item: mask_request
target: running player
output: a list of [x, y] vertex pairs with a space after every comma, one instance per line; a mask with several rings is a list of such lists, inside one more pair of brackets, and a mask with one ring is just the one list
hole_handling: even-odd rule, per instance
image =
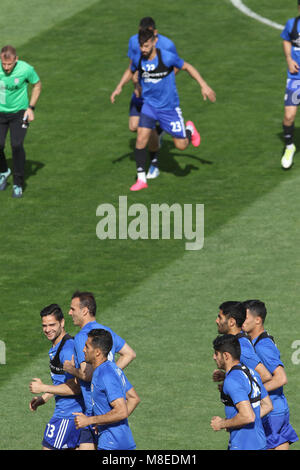
[[[1, 53], [0, 80], [0, 184], [0, 190], [5, 190], [7, 185], [7, 180], [11, 173], [11, 169], [7, 165], [6, 157], [4, 152], [6, 137], [9, 129], [12, 150], [13, 168], [13, 189], [12, 196], [16, 198], [22, 197], [24, 187], [25, 151], [23, 145], [29, 123], [34, 120], [34, 111], [41, 92], [41, 81], [34, 68], [26, 62], [19, 60], [14, 47], [7, 45], [2, 48]], [[29, 83], [32, 85], [31, 95], [29, 100], [27, 93]]]
[[91, 390], [92, 401], [93, 407], [91, 416], [87, 416], [82, 413], [74, 413], [75, 417], [75, 423], [77, 428], [83, 428], [87, 426], [96, 425], [98, 429], [99, 437], [97, 448], [99, 450], [132, 450], [136, 447], [128, 422], [128, 411], [126, 403], [126, 378], [122, 370], [116, 366], [117, 365], [107, 359], [112, 347], [112, 336], [108, 330], [100, 329], [94, 329], [89, 332], [84, 351], [86, 363], [91, 364], [93, 370], [93, 374]]
[[[147, 179], [153, 179], [159, 176], [158, 154], [163, 133], [162, 129], [157, 125], [155, 129], [154, 128], [149, 139], [150, 165], [147, 175]], [[136, 76], [134, 76], [134, 84], [135, 88], [131, 98], [129, 109], [129, 128], [131, 132], [137, 132], [141, 110], [143, 103], [143, 99], [141, 95], [141, 88], [138, 80], [136, 80]], [[139, 43], [139, 37], [138, 33], [130, 37], [128, 45], [128, 56], [130, 60], [129, 66], [125, 71], [119, 83], [111, 96], [111, 102], [115, 103], [115, 98], [122, 90], [123, 84], [127, 82], [127, 78], [131, 79], [131, 67], [133, 59], [141, 54]], [[170, 39], [165, 36], [158, 33], [154, 19], [150, 17], [145, 17], [140, 20], [139, 31], [146, 29], [153, 30], [154, 34], [157, 39], [157, 47], [171, 52], [177, 54], [176, 46]]]
[[[196, 69], [175, 54], [156, 48], [157, 39], [151, 29], [139, 31], [139, 41], [141, 54], [134, 57], [131, 68], [131, 77], [138, 70], [142, 89], [142, 96], [144, 101], [138, 127], [135, 155], [137, 170], [137, 182], [129, 189], [136, 191], [147, 188], [146, 165], [147, 155], [146, 148], [152, 131], [155, 127], [157, 122], [163, 130], [172, 136], [176, 149], [185, 150], [191, 141], [194, 146], [200, 146], [200, 136], [193, 123], [189, 121], [184, 125], [183, 117], [179, 104], [179, 99], [176, 87], [174, 68], [185, 70], [200, 84], [203, 98], [215, 102], [215, 93], [207, 84]], [[126, 81], [130, 80], [129, 74]]]
[[[296, 151], [296, 147], [294, 143], [294, 124], [299, 104], [300, 104], [300, 20], [300, 16], [289, 19], [286, 24], [281, 34], [281, 38], [283, 39], [283, 49], [287, 64], [287, 81], [284, 102], [284, 108], [283, 129], [285, 144], [285, 149], [281, 161], [281, 166], [285, 169], [289, 169], [293, 163], [293, 158]], [[300, 0], [298, 0], [298, 10], [300, 14]]]
[[[80, 387], [77, 387], [77, 396], [75, 391], [71, 392], [69, 396], [65, 396], [55, 395], [55, 409], [52, 417], [46, 427], [42, 444], [44, 450], [75, 449], [79, 444], [80, 432], [75, 428], [73, 412], [80, 412], [84, 409]], [[70, 335], [66, 334], [64, 327], [64, 317], [60, 307], [56, 304], [51, 304], [43, 309], [40, 313], [42, 321], [42, 325], [43, 331], [48, 340], [53, 344], [49, 351], [51, 376], [54, 387], [65, 383], [74, 377], [63, 370], [63, 364], [65, 360], [70, 360], [74, 354], [74, 341]], [[30, 409], [34, 411], [51, 398], [51, 394], [47, 393], [40, 397], [34, 397], [30, 404]], [[34, 379], [30, 386], [31, 393], [36, 393], [35, 384], [36, 380]]]
[[259, 374], [240, 363], [240, 344], [236, 335], [224, 335], [216, 338], [213, 343], [214, 351], [214, 359], [218, 367], [226, 372], [223, 388], [221, 395], [221, 399], [225, 406], [225, 419], [218, 416], [214, 416], [211, 421], [211, 426], [214, 431], [219, 431], [223, 429], [229, 431], [230, 435], [228, 450], [264, 450], [266, 447], [266, 439], [261, 420], [261, 417], [269, 413], [272, 408], [272, 404], [267, 392], [262, 383]]

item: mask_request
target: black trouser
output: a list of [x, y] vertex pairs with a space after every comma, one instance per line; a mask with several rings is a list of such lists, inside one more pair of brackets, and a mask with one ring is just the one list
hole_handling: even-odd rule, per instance
[[10, 138], [12, 151], [13, 169], [13, 184], [23, 187], [24, 183], [25, 157], [25, 151], [23, 145], [27, 129], [22, 127], [22, 120], [26, 110], [21, 110], [15, 113], [6, 113], [0, 112], [0, 172], [6, 172], [8, 168], [4, 151], [6, 137], [9, 129], [10, 133]]

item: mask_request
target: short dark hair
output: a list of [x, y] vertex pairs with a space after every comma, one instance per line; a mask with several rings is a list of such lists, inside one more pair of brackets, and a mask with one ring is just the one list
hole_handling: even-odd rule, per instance
[[216, 352], [220, 352], [222, 353], [227, 352], [231, 354], [232, 358], [236, 360], [240, 360], [241, 350], [239, 339], [234, 335], [229, 334], [225, 334], [219, 336], [214, 339], [213, 343], [213, 347]]
[[93, 346], [93, 348], [99, 348], [102, 352], [105, 357], [107, 357], [112, 348], [113, 344], [112, 336], [110, 332], [108, 330], [102, 329], [93, 329], [88, 333], [88, 337], [92, 339], [91, 342]]
[[11, 57], [16, 57], [16, 50], [13, 46], [9, 45], [5, 45], [1, 50], [1, 55], [3, 54], [5, 59], [9, 59]]
[[147, 41], [150, 39], [154, 39], [155, 38], [154, 31], [151, 29], [142, 29], [144, 30], [140, 30], [138, 34], [138, 38], [140, 46], [141, 46]]
[[156, 29], [156, 25], [154, 19], [151, 17], [145, 17], [141, 19], [139, 25], [139, 29]]
[[91, 316], [96, 316], [96, 302], [93, 293], [89, 292], [81, 292], [78, 290], [73, 293], [72, 298], [72, 299], [77, 298], [79, 298], [81, 308], [87, 307]]
[[40, 314], [41, 318], [42, 318], [49, 315], [54, 315], [56, 319], [56, 320], [61, 322], [64, 318], [63, 312], [58, 304], [50, 304], [42, 309], [40, 312]]
[[255, 299], [251, 300], [243, 301], [243, 305], [244, 303], [246, 309], [250, 310], [250, 311], [252, 315], [260, 317], [262, 319], [262, 323], [264, 323], [267, 314], [267, 310], [265, 305], [262, 301]]
[[234, 318], [238, 327], [242, 327], [243, 324], [246, 318], [246, 309], [242, 302], [238, 301], [227, 301], [222, 303], [219, 307], [219, 308], [227, 318]]

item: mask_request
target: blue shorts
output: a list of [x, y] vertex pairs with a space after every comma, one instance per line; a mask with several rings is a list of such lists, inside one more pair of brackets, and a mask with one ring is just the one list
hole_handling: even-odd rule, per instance
[[98, 437], [95, 432], [92, 426], [88, 426], [86, 427], [81, 429], [80, 438], [80, 444], [87, 443], [91, 443], [97, 445]]
[[52, 417], [47, 425], [44, 433], [44, 437], [42, 443], [43, 446], [53, 450], [64, 449], [74, 449], [79, 446], [80, 430], [76, 430], [75, 424], [73, 418], [58, 418]]
[[129, 115], [132, 116], [140, 116], [141, 111], [143, 104], [143, 99], [141, 98], [137, 98], [134, 92], [133, 94], [130, 102]]
[[297, 441], [298, 437], [296, 433], [292, 427], [289, 422], [289, 413], [281, 415], [272, 415], [268, 414], [262, 418], [262, 421], [267, 441], [267, 449], [273, 449], [284, 443], [289, 442], [290, 444]]
[[300, 103], [300, 79], [287, 79], [285, 94], [284, 101], [284, 105], [287, 106], [298, 106]]
[[139, 124], [139, 127], [143, 127], [147, 128], [154, 129], [156, 125], [156, 122], [159, 122], [160, 126], [165, 132], [169, 134], [173, 137], [180, 139], [186, 138], [186, 134], [184, 122], [181, 110], [179, 107], [169, 110], [154, 108], [145, 103], [142, 108], [141, 113]]

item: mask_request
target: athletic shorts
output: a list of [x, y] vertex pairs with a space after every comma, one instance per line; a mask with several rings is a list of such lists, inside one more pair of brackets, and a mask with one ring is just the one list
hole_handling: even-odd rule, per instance
[[281, 415], [272, 415], [268, 414], [262, 418], [262, 421], [267, 441], [267, 449], [272, 449], [286, 442], [292, 443], [297, 441], [298, 437], [296, 433], [292, 427], [289, 422], [289, 413]]
[[80, 431], [76, 429], [74, 419], [62, 418], [58, 418], [52, 417], [48, 424], [47, 423], [42, 444], [43, 446], [53, 450], [64, 449], [75, 449], [79, 445]]
[[284, 99], [284, 105], [287, 106], [298, 106], [300, 103], [300, 79], [287, 79], [285, 94]]
[[179, 107], [169, 110], [161, 109], [152, 107], [145, 103], [142, 108], [141, 113], [139, 124], [139, 127], [143, 127], [153, 129], [156, 127], [156, 123], [159, 122], [160, 127], [167, 133], [173, 137], [180, 139], [186, 138], [186, 134], [184, 122], [181, 110]]
[[133, 94], [130, 102], [129, 115], [132, 116], [140, 116], [141, 111], [143, 104], [143, 99], [141, 98], [137, 98], [134, 92]]
[[81, 429], [80, 438], [80, 444], [87, 443], [91, 443], [97, 445], [98, 437], [95, 432], [92, 426], [88, 426], [86, 427]]

